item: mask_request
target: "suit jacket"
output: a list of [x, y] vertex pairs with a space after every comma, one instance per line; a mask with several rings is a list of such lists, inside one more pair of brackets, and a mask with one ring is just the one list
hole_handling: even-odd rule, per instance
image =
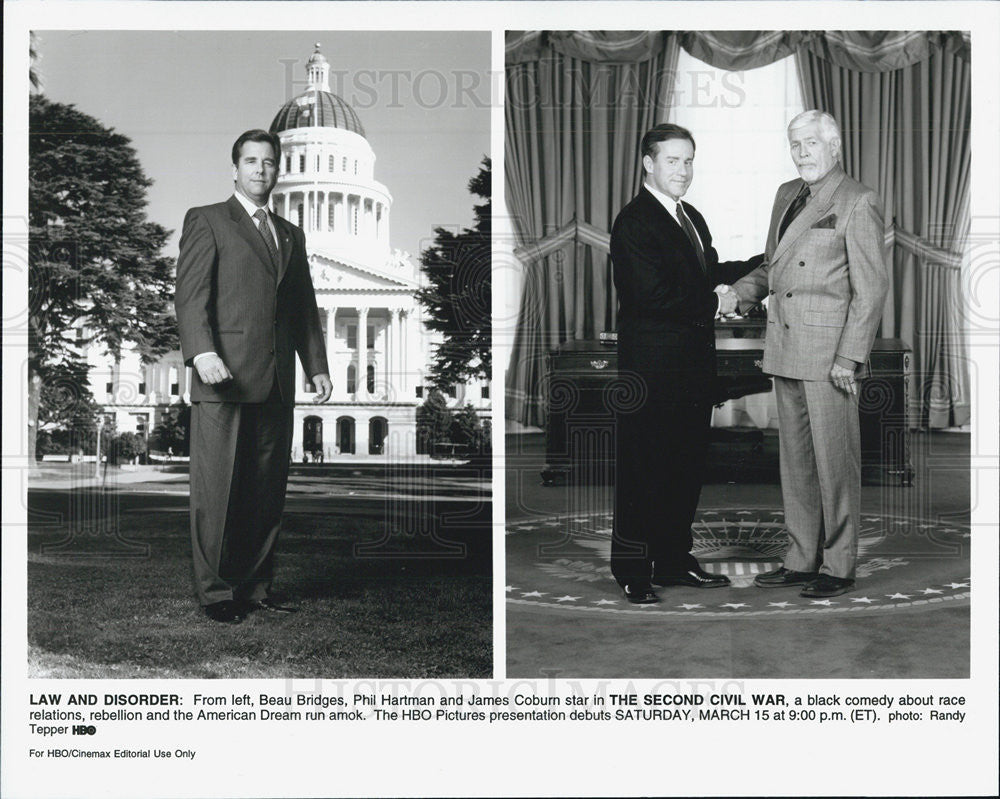
[[[618, 347], [620, 368], [654, 381], [673, 399], [707, 399], [714, 390], [715, 364], [713, 322], [718, 301], [712, 289], [720, 283], [729, 284], [763, 264], [763, 254], [746, 261], [719, 262], [706, 221], [692, 205], [683, 202], [685, 212], [699, 234], [704, 250], [706, 269], [702, 270], [692, 243], [677, 221], [645, 187], [618, 214], [612, 229], [610, 243], [614, 282], [618, 293]], [[669, 375], [667, 382], [657, 381], [664, 375]]]
[[866, 365], [879, 323], [888, 286], [888, 270], [884, 256], [884, 224], [880, 200], [874, 191], [847, 176], [838, 165], [778, 241], [778, 229], [787, 209], [804, 183], [800, 178], [780, 185], [775, 198], [766, 247], [768, 263], [733, 286], [743, 302], [770, 296], [763, 362], [764, 373], [802, 380], [827, 380], [836, 356]]
[[187, 365], [192, 365], [195, 354], [216, 351], [233, 375], [233, 380], [217, 386], [203, 384], [195, 369], [191, 401], [257, 403], [266, 400], [276, 379], [284, 403], [294, 403], [295, 353], [299, 354], [308, 376], [328, 372], [325, 344], [307, 261], [303, 231], [285, 220], [272, 214], [279, 240], [280, 262], [276, 271], [256, 225], [234, 196], [229, 201], [190, 209], [185, 217], [177, 266], [176, 307], [182, 353]]

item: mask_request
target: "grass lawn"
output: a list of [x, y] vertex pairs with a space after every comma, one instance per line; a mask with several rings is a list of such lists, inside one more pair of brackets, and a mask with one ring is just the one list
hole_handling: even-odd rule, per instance
[[[177, 508], [120, 510], [120, 536], [147, 550], [137, 554], [110, 535], [77, 535], [65, 549], [52, 548], [67, 532], [55, 525], [29, 527], [28, 602], [29, 675], [34, 677], [345, 678], [489, 677], [492, 672], [492, 629], [490, 507], [486, 502], [474, 510], [475, 523], [439, 535], [464, 546], [465, 554], [444, 556], [429, 536], [393, 535], [379, 545], [386, 522], [377, 513], [287, 512], [277, 551], [275, 592], [302, 607], [293, 615], [254, 613], [239, 625], [224, 625], [208, 620], [196, 605], [191, 587], [187, 502]], [[367, 545], [369, 554], [361, 557], [357, 545]]]

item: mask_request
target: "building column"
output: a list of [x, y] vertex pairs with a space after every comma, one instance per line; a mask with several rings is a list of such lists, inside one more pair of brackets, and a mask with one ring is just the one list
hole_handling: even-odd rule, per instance
[[294, 394], [293, 394], [295, 403], [299, 401], [299, 397], [303, 392], [303, 388], [305, 377], [304, 371], [300, 359], [295, 357], [296, 372], [295, 377]]
[[406, 383], [407, 397], [413, 400], [415, 388], [420, 379], [420, 374], [424, 364], [421, 358], [423, 354], [420, 344], [419, 331], [417, 327], [418, 315], [413, 307], [406, 309], [405, 340], [405, 355], [407, 376]]
[[358, 307], [358, 333], [357, 337], [358, 351], [357, 366], [358, 396], [361, 401], [366, 401], [370, 398], [367, 389], [367, 378], [368, 356], [367, 327], [368, 307]]
[[336, 315], [338, 308], [335, 306], [326, 308], [327, 319], [326, 346], [329, 365], [332, 371], [332, 356], [336, 349], [335, 326]]
[[290, 455], [294, 463], [300, 463], [303, 453], [304, 440], [303, 421], [303, 413], [296, 410], [293, 414], [293, 428], [292, 447]]
[[397, 402], [403, 400], [403, 346], [402, 313], [400, 308], [394, 308], [390, 310], [391, 316], [390, 327], [392, 332], [391, 375], [392, 399]]
[[355, 416], [355, 453], [357, 457], [369, 457], [369, 433], [370, 413], [368, 414]]
[[388, 401], [394, 401], [396, 394], [396, 357], [398, 345], [396, 326], [398, 310], [390, 307], [388, 311], [388, 322], [386, 328], [386, 350], [384, 360], [386, 395]]
[[407, 399], [406, 390], [406, 346], [405, 313], [402, 308], [397, 308], [396, 312], [398, 316], [398, 320], [397, 324], [399, 345], [398, 350], [397, 372], [396, 383], [396, 395], [397, 401], [404, 401]]
[[321, 230], [325, 233], [329, 232], [329, 193], [327, 190], [323, 195], [321, 215]]
[[283, 218], [287, 221], [291, 222], [290, 215], [290, 205], [291, 201], [290, 192], [286, 192], [283, 196], [283, 210], [284, 208]]
[[[334, 306], [326, 309], [327, 318], [326, 345], [329, 374], [331, 380], [336, 390], [337, 384], [337, 376], [335, 373], [335, 325], [336, 313], [338, 309]], [[324, 439], [324, 447], [325, 443], [326, 439]]]
[[[156, 375], [155, 382], [157, 393], [156, 402], [169, 402], [169, 369], [161, 362], [156, 365]], [[118, 380], [114, 379], [114, 387], [117, 394]]]

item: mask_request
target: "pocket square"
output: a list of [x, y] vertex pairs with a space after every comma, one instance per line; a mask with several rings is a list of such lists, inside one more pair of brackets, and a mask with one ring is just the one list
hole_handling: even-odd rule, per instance
[[812, 229], [835, 229], [837, 218], [836, 214], [831, 214], [816, 222], [816, 223], [812, 225]]

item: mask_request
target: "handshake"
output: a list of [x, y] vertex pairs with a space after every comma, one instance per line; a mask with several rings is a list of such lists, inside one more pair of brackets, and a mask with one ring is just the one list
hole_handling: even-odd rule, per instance
[[731, 317], [737, 314], [739, 298], [735, 291], [728, 285], [718, 285], [714, 290], [719, 299], [719, 305], [716, 314], [718, 316]]

